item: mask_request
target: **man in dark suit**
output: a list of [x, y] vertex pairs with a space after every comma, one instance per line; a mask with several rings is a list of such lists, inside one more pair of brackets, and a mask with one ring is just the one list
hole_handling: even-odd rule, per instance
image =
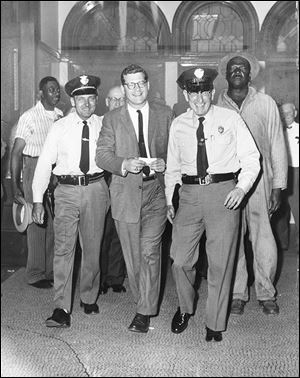
[[166, 204], [164, 192], [164, 175], [169, 129], [173, 116], [173, 112], [169, 107], [162, 105], [150, 105], [147, 100], [149, 88], [148, 75], [144, 69], [136, 64], [132, 64], [123, 70], [121, 76], [122, 85], [126, 98], [126, 104], [108, 113], [104, 116], [102, 129], [97, 143], [96, 160], [97, 165], [108, 171], [112, 172], [112, 181], [110, 187], [112, 216], [115, 221], [122, 247], [130, 286], [136, 305], [136, 314], [129, 327], [130, 331], [147, 333], [150, 323], [150, 316], [157, 315], [161, 273], [161, 239], [166, 223]]

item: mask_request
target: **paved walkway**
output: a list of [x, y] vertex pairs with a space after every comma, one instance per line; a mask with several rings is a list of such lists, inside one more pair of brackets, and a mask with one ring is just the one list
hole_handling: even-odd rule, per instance
[[135, 311], [127, 281], [125, 281], [126, 293], [118, 294], [111, 291], [99, 298], [100, 315], [86, 316], [79, 306], [78, 284], [75, 291], [71, 328], [67, 329], [45, 328], [44, 320], [52, 313], [53, 291], [36, 289], [25, 284], [24, 267], [18, 270], [1, 284], [1, 377], [8, 377], [137, 377], [299, 377], [299, 371], [299, 287], [298, 252], [293, 251], [285, 254], [281, 274], [277, 285], [280, 314], [276, 316], [265, 316], [258, 305], [252, 287], [250, 302], [246, 305], [244, 316], [229, 318], [228, 328], [221, 343], [205, 342], [205, 328], [204, 311], [207, 292], [207, 283], [203, 279], [199, 291], [199, 300], [196, 313], [191, 319], [187, 330], [178, 336], [170, 332], [170, 324], [177, 306], [176, 295], [173, 280], [169, 270], [159, 316], [151, 319], [151, 328], [148, 334], [135, 334], [127, 330]]

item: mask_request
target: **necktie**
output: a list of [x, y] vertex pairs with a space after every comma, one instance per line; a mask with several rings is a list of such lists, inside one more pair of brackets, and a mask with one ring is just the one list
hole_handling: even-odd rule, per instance
[[203, 129], [203, 122], [205, 119], [204, 117], [200, 117], [199, 120], [199, 126], [197, 130], [197, 139], [198, 143], [197, 158], [197, 173], [199, 177], [205, 177], [207, 173], [206, 171], [208, 167], [208, 163], [206, 151], [205, 140]]
[[85, 174], [88, 172], [89, 168], [89, 128], [86, 121], [83, 121], [84, 126], [83, 127], [82, 133], [81, 148], [81, 157], [79, 166], [82, 172]]
[[[142, 114], [140, 110], [137, 110], [138, 116], [139, 135], [139, 146], [140, 156], [143, 157], [147, 157], [146, 149], [145, 144], [143, 132], [143, 118]], [[148, 166], [144, 166], [143, 169], [143, 173], [147, 176], [149, 176], [150, 172], [150, 167]]]

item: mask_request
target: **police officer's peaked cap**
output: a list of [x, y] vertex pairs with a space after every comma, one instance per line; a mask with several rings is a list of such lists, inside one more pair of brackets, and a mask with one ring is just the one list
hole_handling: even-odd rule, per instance
[[252, 80], [253, 79], [258, 75], [260, 68], [259, 62], [257, 58], [249, 53], [242, 51], [244, 52], [237, 52], [231, 53], [227, 55], [220, 60], [219, 67], [219, 73], [224, 77], [226, 77], [227, 65], [230, 60], [237, 57], [240, 57], [248, 61], [250, 65], [251, 69], [250, 72]]
[[193, 92], [206, 91], [213, 89], [213, 82], [218, 74], [217, 70], [207, 67], [195, 67], [185, 71], [181, 74], [177, 80], [177, 83], [181, 89], [186, 90], [189, 92]]
[[93, 94], [97, 95], [97, 89], [99, 86], [101, 82], [100, 78], [95, 76], [90, 75], [86, 75], [84, 74], [73, 79], [66, 83], [65, 88], [66, 93], [71, 97], [78, 95], [82, 95]]

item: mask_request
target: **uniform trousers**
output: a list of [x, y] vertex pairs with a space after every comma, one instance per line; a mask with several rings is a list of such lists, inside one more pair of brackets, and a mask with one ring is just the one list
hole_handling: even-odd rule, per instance
[[144, 315], [157, 315], [161, 276], [161, 247], [162, 237], [166, 224], [166, 202], [164, 192], [157, 179], [143, 182], [142, 197], [142, 203], [140, 217], [138, 223], [127, 223], [119, 220], [115, 220], [117, 231], [120, 239], [125, 261], [130, 288], [136, 304], [137, 312]]
[[[258, 186], [249, 198], [246, 206], [242, 212], [242, 235], [245, 235], [248, 227], [249, 235], [249, 239], [251, 243], [253, 252], [253, 269], [255, 280], [254, 282], [257, 300], [263, 301], [266, 300], [274, 300], [276, 292], [275, 288], [273, 284], [277, 268], [277, 247], [271, 225], [268, 206], [268, 202], [266, 198], [265, 190], [262, 179], [258, 182]], [[233, 299], [240, 299], [245, 301], [249, 301], [248, 276], [247, 266], [243, 236], [239, 247], [239, 251], [233, 291]]]
[[55, 238], [54, 261], [54, 285], [55, 293], [54, 300], [56, 307], [71, 311], [72, 285], [75, 252], [78, 233], [82, 252], [80, 275], [80, 299], [87, 304], [92, 304], [96, 302], [100, 286], [100, 250], [104, 227], [106, 214], [110, 205], [108, 186], [103, 178], [98, 181], [91, 183], [87, 186], [65, 185], [59, 184], [55, 190], [55, 211], [54, 226]]
[[195, 291], [194, 287], [196, 272], [195, 265], [199, 256], [199, 241], [205, 229], [206, 232], [206, 248], [208, 263], [207, 281], [208, 287], [208, 295], [206, 305], [206, 326], [215, 331], [225, 331], [230, 290], [239, 229], [240, 211], [227, 209], [224, 205], [225, 198], [236, 185], [233, 180], [204, 186], [183, 184], [180, 190], [179, 207], [173, 223], [172, 241], [170, 255], [173, 260], [172, 271], [175, 282], [181, 312], [194, 314]]
[[[27, 227], [27, 244], [28, 254], [26, 266], [26, 274], [28, 283], [31, 284], [44, 279], [53, 279], [53, 265], [54, 241], [53, 220], [47, 203], [45, 203], [45, 208], [46, 218], [43, 225], [39, 225], [33, 222]], [[32, 183], [35, 169], [39, 157], [35, 157], [23, 156], [23, 189], [26, 202], [33, 203]]]

